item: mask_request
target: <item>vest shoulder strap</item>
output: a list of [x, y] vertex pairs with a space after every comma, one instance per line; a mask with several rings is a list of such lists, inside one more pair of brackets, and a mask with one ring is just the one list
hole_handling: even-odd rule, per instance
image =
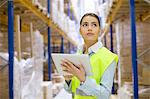
[[102, 73], [103, 74], [105, 70], [109, 67], [109, 66], [114, 60], [117, 64], [118, 60], [118, 56], [107, 49], [108, 48], [103, 47], [101, 48], [100, 48], [96, 54], [98, 54], [96, 56], [100, 59], [103, 65], [103, 70], [101, 71]]

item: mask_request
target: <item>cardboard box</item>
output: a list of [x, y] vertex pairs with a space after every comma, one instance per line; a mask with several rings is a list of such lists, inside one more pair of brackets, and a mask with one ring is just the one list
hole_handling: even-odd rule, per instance
[[[8, 80], [8, 65], [6, 65], [4, 64], [8, 64], [1, 58], [0, 59], [0, 66], [1, 64], [0, 69], [0, 99], [9, 99], [9, 93]], [[3, 65], [5, 65], [5, 66], [1, 66]], [[3, 68], [2, 69], [2, 67], [3, 67]]]
[[148, 68], [143, 68], [142, 77], [142, 84], [145, 85], [150, 85], [150, 67], [146, 67]]
[[[118, 95], [119, 99], [134, 99], [133, 92], [133, 86], [132, 82], [125, 82], [123, 86], [124, 87], [119, 88], [118, 93]], [[149, 87], [141, 85], [139, 85], [139, 90], [138, 95], [139, 93], [139, 99], [150, 99], [150, 91]]]
[[43, 99], [52, 99], [53, 96], [52, 91], [52, 86], [53, 86], [51, 81], [45, 81], [42, 83], [43, 91]]
[[[119, 74], [119, 78], [118, 78], [121, 83], [121, 84], [118, 85], [123, 85], [124, 82], [129, 80], [132, 81], [132, 61], [131, 42], [131, 33], [130, 22], [129, 17], [126, 17], [126, 18], [116, 21], [115, 27], [116, 33], [116, 38], [117, 44], [113, 46], [117, 46], [117, 52], [119, 56], [119, 64], [118, 68], [119, 68], [118, 72]], [[150, 28], [150, 24], [142, 22], [136, 22], [137, 40], [137, 56], [141, 54], [144, 51], [149, 48], [150, 36], [149, 34]], [[148, 65], [150, 64], [150, 53], [148, 52], [140, 57], [139, 59], [143, 62]], [[138, 63], [138, 76], [139, 76], [143, 77], [143, 71], [144, 66], [142, 64]], [[150, 77], [149, 74], [144, 74], [144, 75], [148, 75], [145, 77]], [[144, 83], [147, 82], [147, 80], [144, 80]], [[144, 73], [148, 73], [146, 72], [144, 72]], [[149, 79], [148, 82], [149, 84]], [[142, 78], [144, 79], [146, 78]]]

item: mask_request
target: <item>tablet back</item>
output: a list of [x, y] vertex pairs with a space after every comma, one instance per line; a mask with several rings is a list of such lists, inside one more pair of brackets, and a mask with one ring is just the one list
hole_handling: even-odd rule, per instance
[[76, 65], [82, 64], [86, 72], [86, 75], [91, 76], [92, 74], [92, 72], [90, 71], [92, 71], [90, 63], [90, 59], [88, 55], [89, 54], [68, 54], [56, 53], [52, 53], [51, 55], [57, 70], [60, 75], [63, 75], [64, 73], [62, 70], [61, 64], [61, 60], [66, 59], [70, 61]]

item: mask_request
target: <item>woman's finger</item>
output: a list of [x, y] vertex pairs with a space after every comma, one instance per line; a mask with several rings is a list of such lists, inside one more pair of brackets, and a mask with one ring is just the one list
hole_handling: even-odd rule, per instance
[[77, 67], [81, 70], [84, 71], [84, 68], [82, 64], [81, 64]]
[[70, 72], [72, 71], [64, 66], [62, 66], [62, 70], [65, 72], [71, 73]]
[[66, 62], [62, 61], [61, 65], [67, 68], [68, 69], [70, 69], [70, 65], [69, 67], [68, 64]]
[[67, 70], [67, 67], [63, 66], [62, 67], [63, 72], [65, 70]]
[[75, 70], [79, 68], [75, 65], [75, 64], [70, 61], [66, 59], [65, 60], [67, 63], [71, 68], [71, 69]]
[[64, 62], [67, 66], [70, 66], [66, 68], [69, 68], [70, 73], [72, 73], [74, 75], [78, 75], [80, 73], [80, 69], [76, 68], [78, 67], [70, 61], [66, 59], [62, 61]]
[[65, 72], [72, 73], [72, 69], [68, 66], [67, 67], [65, 63], [63, 63], [62, 66], [62, 70]]
[[71, 73], [69, 74], [64, 75], [64, 77], [72, 78], [73, 76]]
[[73, 76], [72, 74], [66, 74], [68, 75], [64, 75], [65, 80], [71, 80]]

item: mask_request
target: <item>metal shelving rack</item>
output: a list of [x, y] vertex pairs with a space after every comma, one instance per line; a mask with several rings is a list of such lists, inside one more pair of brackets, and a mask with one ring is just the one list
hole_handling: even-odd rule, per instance
[[138, 73], [137, 60], [136, 62], [137, 56], [137, 52], [136, 37], [136, 29], [135, 14], [135, 4], [134, 0], [130, 0], [130, 14], [131, 26], [131, 30], [132, 34], [131, 32], [132, 42], [132, 63], [133, 77], [134, 81], [133, 79], [134, 83], [133, 81], [134, 91], [134, 99], [138, 99]]
[[[50, 39], [51, 35], [50, 37], [51, 33], [50, 27], [48, 27], [48, 79], [51, 80], [51, 70], [52, 72], [51, 68], [52, 70], [51, 65], [51, 37]], [[50, 0], [47, 0], [48, 4], [47, 3], [48, 14], [50, 14]]]
[[[135, 12], [137, 15], [137, 11], [139, 13], [141, 14], [141, 17], [140, 17], [142, 21], [146, 21], [149, 17], [150, 19], [150, 12], [146, 13], [148, 12], [145, 13], [142, 11], [146, 9], [149, 10], [149, 6], [148, 3], [150, 2], [147, 2], [147, 4], [143, 1], [148, 1], [146, 0], [129, 0], [129, 3], [128, 0], [114, 0], [111, 8], [109, 12], [109, 15], [107, 17], [107, 24], [108, 24], [104, 29], [104, 33], [102, 35], [102, 39], [108, 31], [108, 30], [110, 26], [113, 22], [114, 21], [118, 18], [125, 14], [129, 14], [128, 10], [129, 11], [130, 11], [131, 28], [131, 34], [132, 40], [131, 38], [132, 43], [131, 41], [132, 49], [132, 62], [133, 78], [133, 83], [134, 95], [134, 99], [138, 99], [138, 78], [137, 61], [138, 61], [137, 57], [137, 53], [136, 38], [136, 20], [137, 16], [136, 17]], [[137, 6], [136, 2], [138, 2], [138, 1], [143, 3], [144, 5], [145, 3], [145, 7], [143, 8], [142, 8], [139, 6]], [[142, 53], [142, 55], [149, 51], [150, 49], [147, 50]], [[129, 4], [130, 8], [130, 9], [125, 5]], [[121, 9], [125, 8], [126, 10], [126, 11]], [[142, 9], [138, 11], [137, 10], [136, 9], [137, 9]], [[114, 46], [111, 46], [111, 50], [113, 47]], [[111, 33], [112, 33], [111, 29], [110, 32]], [[136, 5], [136, 7], [137, 8], [135, 9], [135, 8]]]
[[[22, 4], [24, 6], [31, 11], [39, 18], [50, 27], [51, 27], [51, 29], [55, 30], [59, 33], [65, 38], [71, 42], [72, 44], [76, 45], [76, 43], [71, 39], [70, 39], [64, 31], [58, 27], [58, 25], [53, 22], [51, 18], [48, 17], [39, 11], [38, 8], [37, 8], [34, 6], [33, 5], [31, 2], [32, 1], [26, 0], [15, 0], [14, 2]], [[50, 4], [50, 2], [48, 3]], [[50, 7], [50, 5], [48, 6]]]
[[[48, 41], [48, 68], [49, 80], [51, 80], [51, 60], [50, 62], [51, 56], [51, 47], [50, 42], [51, 38], [50, 37], [51, 33], [51, 29], [55, 30], [56, 31], [60, 34], [66, 39], [74, 45], [76, 46], [76, 44], [73, 40], [68, 37], [66, 33], [57, 26], [58, 25], [54, 23], [50, 17], [48, 17], [41, 12], [40, 11], [39, 9], [32, 4], [30, 0], [9, 0], [7, 1], [8, 5], [8, 21], [7, 20], [7, 16], [5, 15], [3, 15], [0, 21], [4, 22], [2, 23], [6, 23], [8, 22], [8, 42], [9, 58], [9, 99], [14, 99], [13, 84], [13, 73], [14, 65], [13, 67], [14, 61], [14, 5], [17, 4], [21, 5], [32, 12], [35, 16], [42, 20], [44, 23], [48, 25], [48, 39], [47, 37]], [[22, 31], [28, 31], [30, 30], [28, 26], [24, 24], [22, 24]], [[48, 8], [48, 14], [50, 14], [50, 0], [47, 0], [48, 4], [47, 2]], [[61, 48], [62, 50], [63, 52], [63, 43]]]
[[12, 11], [14, 11], [13, 7], [14, 9], [13, 3], [15, 3], [11, 0], [8, 0], [8, 45], [9, 59], [9, 98], [12, 99], [13, 99], [14, 96], [13, 85], [14, 80], [13, 79], [14, 63], [14, 12]]

